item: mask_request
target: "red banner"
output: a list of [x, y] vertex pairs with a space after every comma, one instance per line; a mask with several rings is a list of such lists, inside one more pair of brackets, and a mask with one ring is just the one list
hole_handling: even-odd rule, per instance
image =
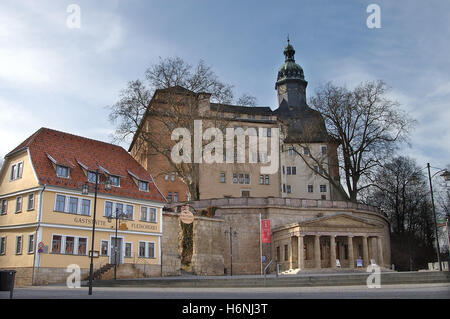
[[262, 220], [261, 221], [261, 231], [262, 243], [271, 243], [271, 235], [270, 224], [270, 220], [266, 219]]

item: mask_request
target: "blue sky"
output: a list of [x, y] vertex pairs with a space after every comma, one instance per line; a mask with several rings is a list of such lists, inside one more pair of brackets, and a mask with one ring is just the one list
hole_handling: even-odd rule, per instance
[[[450, 0], [416, 1], [337, 1], [333, 0], [299, 1], [136, 1], [102, 0], [92, 1], [70, 0], [47, 1], [3, 0], [0, 4], [0, 155], [4, 155], [39, 128], [43, 126], [109, 142], [114, 128], [108, 120], [107, 105], [113, 104], [128, 81], [144, 77], [145, 68], [158, 61], [158, 57], [179, 56], [194, 65], [201, 59], [211, 66], [222, 81], [233, 85], [236, 97], [248, 93], [257, 97], [258, 105], [277, 108], [274, 85], [278, 68], [285, 61], [282, 53], [288, 33], [296, 51], [296, 61], [303, 67], [308, 83], [308, 98], [322, 84], [328, 81], [352, 87], [362, 81], [382, 79], [391, 87], [390, 97], [399, 101], [404, 109], [420, 122], [411, 135], [411, 145], [403, 148], [401, 153], [413, 156], [422, 167], [428, 162], [437, 167], [443, 167], [450, 163], [450, 40]], [[368, 29], [366, 7], [373, 2], [381, 7], [381, 29]], [[78, 4], [81, 10], [81, 29], [71, 29], [66, 26], [68, 4]]]

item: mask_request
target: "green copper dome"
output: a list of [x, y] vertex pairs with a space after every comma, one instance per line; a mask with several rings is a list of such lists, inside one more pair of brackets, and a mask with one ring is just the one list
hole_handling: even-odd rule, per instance
[[302, 67], [296, 63], [294, 58], [295, 52], [293, 47], [288, 40], [288, 44], [285, 48], [283, 52], [285, 56], [285, 62], [280, 68], [278, 72], [277, 80], [277, 84], [285, 80], [290, 79], [297, 79], [304, 80], [304, 75]]

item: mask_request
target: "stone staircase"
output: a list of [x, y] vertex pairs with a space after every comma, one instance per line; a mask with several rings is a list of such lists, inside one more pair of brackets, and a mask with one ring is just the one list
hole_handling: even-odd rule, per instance
[[93, 278], [95, 280], [101, 280], [103, 275], [108, 272], [108, 271], [114, 267], [114, 264], [107, 264], [94, 271]]
[[[365, 272], [354, 273], [306, 273], [294, 274], [290, 276], [280, 276], [268, 275], [265, 281], [263, 276], [220, 276], [208, 277], [194, 276], [191, 278], [181, 277], [137, 279], [105, 280], [93, 282], [95, 286], [114, 287], [217, 287], [300, 287], [323, 286], [350, 286], [354, 285], [367, 286], [367, 279], [370, 274]], [[381, 277], [381, 285], [406, 284], [433, 283], [450, 283], [450, 272], [436, 272], [382, 272]]]

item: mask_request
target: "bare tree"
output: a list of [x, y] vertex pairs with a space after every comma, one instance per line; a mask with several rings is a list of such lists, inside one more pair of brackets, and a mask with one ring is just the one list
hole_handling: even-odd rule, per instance
[[246, 93], [244, 93], [236, 102], [237, 105], [246, 106], [256, 106], [257, 102], [257, 98]]
[[[172, 132], [177, 128], [186, 128], [190, 133], [194, 132], [194, 120], [202, 120], [204, 126], [203, 130], [209, 127], [223, 129], [231, 119], [222, 115], [220, 105], [231, 103], [233, 98], [232, 87], [220, 81], [214, 72], [202, 60], [194, 68], [178, 57], [162, 59], [156, 64], [146, 70], [146, 83], [140, 80], [130, 81], [125, 89], [120, 92], [119, 101], [110, 107], [110, 120], [117, 125], [115, 136], [116, 140], [128, 140], [132, 137], [133, 154], [147, 169], [151, 169], [152, 165], [146, 166], [146, 162], [162, 163], [159, 168], [164, 167], [163, 171], [159, 170], [158, 175], [175, 172], [180, 180], [185, 184], [192, 199], [199, 199], [199, 167], [192, 159], [191, 163], [183, 162], [179, 163], [173, 160], [171, 152], [176, 142], [171, 139]], [[210, 110], [206, 112], [202, 109], [206, 98], [219, 105], [214, 111]], [[191, 134], [189, 144], [194, 146], [194, 134]], [[208, 144], [204, 140], [202, 144]]]
[[[358, 201], [358, 193], [371, 185], [372, 176], [374, 172], [396, 148], [400, 142], [407, 141], [409, 131], [415, 123], [405, 112], [399, 109], [399, 104], [386, 97], [387, 89], [386, 84], [382, 81], [362, 83], [352, 90], [329, 83], [317, 90], [315, 95], [310, 100], [310, 105], [322, 114], [331, 140], [338, 144], [339, 168], [344, 178], [349, 200], [354, 202]], [[299, 154], [310, 168], [318, 166], [316, 173], [325, 178], [340, 191], [344, 192], [329, 163], [320, 157], [315, 157], [311, 154], [305, 156], [299, 152]]]

